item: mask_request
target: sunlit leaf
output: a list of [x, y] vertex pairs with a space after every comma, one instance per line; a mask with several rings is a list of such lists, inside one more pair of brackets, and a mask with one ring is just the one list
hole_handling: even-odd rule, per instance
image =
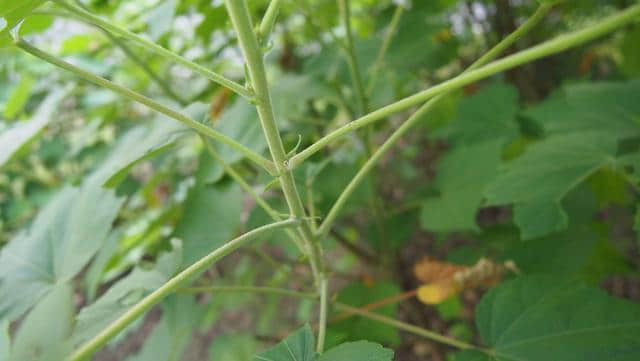
[[313, 361], [316, 359], [315, 350], [315, 342], [313, 334], [309, 325], [305, 325], [305, 326], [292, 334], [275, 346], [253, 357], [253, 361]]

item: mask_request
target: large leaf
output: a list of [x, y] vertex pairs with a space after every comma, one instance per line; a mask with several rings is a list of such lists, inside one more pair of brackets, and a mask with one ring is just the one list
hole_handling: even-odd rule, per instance
[[3, 319], [0, 323], [0, 361], [9, 361], [10, 353], [10, 349], [11, 343], [10, 345], [9, 328], [9, 322]]
[[59, 104], [69, 92], [69, 88], [53, 90], [39, 106], [35, 112], [31, 120], [24, 122], [19, 122], [14, 125], [0, 134], [0, 168], [17, 152], [27, 143], [33, 139], [48, 123], [56, 113]]
[[20, 233], [3, 248], [0, 254], [0, 318], [15, 319], [35, 303], [57, 284], [69, 281], [82, 269], [101, 246], [119, 210], [123, 200], [116, 197], [113, 191], [104, 189], [94, 183], [86, 182], [82, 187], [65, 187], [55, 195], [40, 212], [29, 229]]
[[82, 309], [76, 318], [76, 325], [72, 339], [74, 344], [79, 344], [91, 338], [97, 334], [141, 299], [164, 284], [179, 268], [182, 257], [182, 250], [179, 242], [174, 242], [174, 248], [172, 252], [162, 254], [158, 259], [154, 267], [150, 269], [139, 267], [135, 268], [132, 272], [112, 286], [106, 293], [93, 303]]
[[315, 361], [315, 342], [313, 334], [309, 325], [306, 325], [292, 334], [275, 346], [259, 354], [254, 356], [253, 361]]
[[68, 339], [71, 333], [73, 322], [74, 307], [72, 299], [72, 288], [69, 284], [60, 283], [30, 312], [18, 330], [12, 346], [10, 361], [41, 361], [62, 360], [73, 349]]
[[500, 154], [502, 146], [502, 140], [474, 144], [470, 146], [462, 145], [458, 146], [442, 160], [439, 166], [436, 181], [436, 186], [441, 193], [440, 197], [427, 199], [422, 205], [421, 223], [424, 228], [432, 231], [447, 232], [459, 230], [479, 230], [476, 221], [476, 213], [482, 201], [484, 188], [495, 176], [500, 160]]
[[318, 357], [317, 361], [392, 361], [394, 353], [391, 349], [384, 348], [379, 344], [366, 341], [358, 341], [352, 342], [344, 343], [329, 350]]
[[503, 167], [496, 179], [488, 185], [485, 193], [489, 205], [515, 204], [516, 221], [523, 231], [523, 239], [531, 238], [535, 236], [541, 236], [566, 227], [566, 214], [559, 207], [560, 202], [568, 192], [602, 167], [613, 162], [616, 149], [616, 140], [597, 133], [588, 132], [550, 137], [533, 146], [522, 156]]
[[240, 224], [241, 218], [243, 195], [238, 185], [229, 183], [216, 184], [211, 186], [199, 181], [190, 191], [184, 207], [184, 214], [176, 227], [174, 235], [183, 240], [184, 254], [183, 265], [188, 266], [222, 245], [225, 241], [229, 240]]
[[480, 142], [493, 141], [498, 139], [509, 140], [516, 136], [519, 131], [516, 116], [519, 109], [517, 90], [512, 86], [501, 83], [494, 83], [472, 95], [462, 99], [459, 104], [457, 116], [446, 131], [452, 141], [470, 144]]
[[623, 138], [640, 134], [640, 126], [634, 119], [640, 117], [640, 105], [634, 95], [640, 91], [640, 81], [636, 79], [624, 82], [609, 82], [587, 83], [568, 86], [556, 92], [545, 101], [527, 110], [522, 114], [538, 121], [548, 135], [569, 134], [580, 131], [597, 131], [604, 137]]
[[[243, 98], [238, 98], [229, 108], [228, 107], [217, 121], [215, 128], [220, 132], [230, 137], [254, 151], [261, 154], [266, 148], [267, 144], [263, 134], [260, 122], [255, 106], [251, 104]], [[221, 157], [225, 162], [230, 164], [241, 160], [244, 156], [235, 150], [227, 146], [220, 143], [216, 143], [216, 147]]]
[[579, 284], [559, 283], [552, 278], [536, 277], [522, 277], [499, 286], [486, 295], [476, 309], [476, 321], [480, 335], [491, 348], [496, 360], [543, 361], [552, 360], [575, 361], [597, 360], [618, 361], [632, 361], [640, 358], [640, 305], [607, 296], [602, 290]]

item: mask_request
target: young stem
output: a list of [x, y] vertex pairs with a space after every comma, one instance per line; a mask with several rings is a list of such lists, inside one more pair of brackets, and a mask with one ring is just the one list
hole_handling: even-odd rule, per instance
[[461, 75], [374, 111], [339, 128], [327, 135], [293, 157], [289, 161], [289, 168], [293, 169], [306, 159], [332, 142], [355, 130], [415, 105], [419, 104], [433, 97], [462, 87], [495, 74], [571, 48], [588, 42], [611, 32], [634, 21], [640, 14], [640, 5], [634, 5], [616, 14], [608, 17], [598, 23], [581, 30], [562, 35], [538, 45], [493, 62], [487, 65]]
[[374, 65], [371, 70], [371, 74], [366, 93], [369, 97], [372, 93], [377, 80], [378, 73], [383, 63], [384, 58], [394, 36], [403, 13], [404, 9], [402, 5], [397, 5], [384, 38], [381, 46], [377, 55]]
[[461, 349], [477, 349], [481, 351], [486, 351], [474, 345], [449, 337], [437, 333], [420, 327], [408, 324], [386, 316], [362, 310], [358, 308], [339, 303], [334, 303], [333, 306], [337, 309], [364, 317], [414, 334], [425, 338]]
[[207, 287], [192, 287], [179, 289], [175, 292], [188, 293], [215, 293], [235, 292], [258, 293], [269, 294], [302, 298], [315, 299], [319, 297], [317, 293], [302, 292], [279, 288], [269, 287], [241, 286], [209, 286]]
[[66, 360], [69, 361], [80, 361], [86, 359], [139, 317], [167, 296], [175, 291], [181, 286], [222, 258], [229, 254], [233, 251], [246, 244], [247, 242], [274, 230], [298, 226], [301, 222], [295, 218], [283, 221], [274, 223], [257, 228], [242, 235], [226, 243], [190, 266], [169, 280], [163, 285], [142, 299], [97, 335], [79, 348]]
[[247, 7], [246, 0], [225, 0], [226, 7], [237, 35], [239, 44], [244, 54], [249, 73], [251, 84], [254, 90], [255, 102], [265, 137], [280, 180], [281, 186], [291, 214], [295, 217], [305, 220], [300, 224], [299, 231], [306, 247], [318, 292], [322, 295], [322, 288], [326, 279], [321, 250], [319, 242], [314, 238], [311, 223], [307, 218], [302, 201], [295, 184], [292, 171], [287, 168], [287, 158], [274, 115], [271, 97], [266, 77], [263, 55], [255, 35]]
[[120, 27], [116, 25], [111, 21], [103, 19], [87, 11], [80, 7], [62, 0], [54, 0], [58, 5], [89, 22], [104, 29], [105, 30], [129, 40], [137, 43], [150, 51], [152, 51], [166, 58], [174, 61], [204, 76], [210, 80], [227, 88], [246, 98], [251, 99], [252, 95], [245, 87], [185, 58], [150, 41], [134, 33]]
[[245, 155], [246, 157], [272, 174], [275, 171], [272, 162], [225, 135], [217, 131], [151, 99], [141, 94], [86, 71], [55, 56], [30, 45], [18, 37], [15, 41], [16, 46], [29, 53], [37, 57], [61, 68], [67, 70], [84, 79], [94, 84], [111, 90], [130, 99], [138, 102], [154, 110], [178, 121], [193, 129], [199, 133], [225, 144]]
[[272, 0], [269, 5], [261, 22], [258, 31], [259, 36], [259, 40], [264, 42], [269, 36], [272, 31], [282, 2], [282, 0]]
[[[359, 184], [363, 181], [367, 174], [383, 156], [388, 151], [396, 144], [398, 140], [433, 108], [446, 94], [442, 94], [429, 101], [420, 108], [401, 125], [382, 145], [367, 161], [346, 187], [330, 210], [325, 219], [317, 231], [318, 235], [325, 235], [331, 228], [336, 218], [350, 196]], [[550, 5], [541, 5], [532, 17], [525, 22], [522, 26], [504, 39], [491, 50], [487, 53], [491, 56], [483, 56], [473, 63], [467, 71], [471, 71], [494, 58], [534, 27], [544, 16], [550, 9]]]
[[320, 310], [316, 351], [321, 354], [324, 350], [324, 347], [326, 330], [328, 309], [328, 281], [326, 278], [322, 278], [320, 286]]

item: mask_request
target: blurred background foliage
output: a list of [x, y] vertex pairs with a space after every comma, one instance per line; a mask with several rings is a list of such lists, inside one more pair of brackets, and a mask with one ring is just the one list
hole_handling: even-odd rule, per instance
[[[481, 81], [450, 96], [385, 158], [369, 180], [359, 187], [325, 243], [339, 301], [357, 306], [416, 288], [412, 265], [424, 255], [471, 265], [484, 255], [498, 261], [513, 260], [524, 274], [547, 273], [600, 285], [619, 296], [640, 300], [639, 266], [640, 98], [640, 25], [636, 24], [600, 40]], [[220, 163], [210, 157], [203, 140], [179, 124], [126, 99], [82, 81], [9, 45], [0, 50], [0, 246], [19, 236], [41, 208], [71, 185], [81, 187], [91, 182], [106, 182], [121, 198], [90, 265], [75, 274], [75, 307], [91, 304], [116, 283], [127, 290], [152, 289], [149, 282], [131, 277], [139, 272], [163, 274], [156, 263], [172, 249], [171, 238], [183, 241], [178, 269], [192, 263], [233, 236], [270, 220], [226, 173]], [[515, 0], [473, 0], [391, 1], [351, 0], [352, 23], [358, 65], [368, 87], [372, 110], [455, 76], [532, 14], [538, 2]], [[264, 155], [267, 147], [253, 106], [194, 73], [67, 14], [53, 3], [44, 3], [21, 25], [20, 34], [33, 44], [83, 68], [184, 111]], [[344, 34], [334, 0], [285, 0], [266, 54], [278, 122], [288, 151], [301, 140], [300, 149], [361, 114], [341, 45]], [[245, 360], [307, 320], [315, 312], [312, 302], [239, 294], [177, 294], [97, 355], [96, 360]], [[206, 67], [242, 82], [244, 72], [241, 55], [221, 0], [87, 0], [81, 5]], [[200, 279], [198, 284], [284, 286], [308, 290], [312, 281], [295, 247], [277, 232], [265, 243], [234, 255]], [[319, 153], [295, 171], [298, 187], [320, 217], [325, 214], [367, 156], [367, 144], [356, 134]], [[471, 314], [481, 291], [470, 290], [434, 308], [413, 301], [384, 307], [381, 312], [470, 341], [478, 339]], [[358, 318], [331, 324], [328, 343], [366, 339], [395, 347], [398, 360], [446, 360], [448, 350]], [[537, 28], [509, 50], [515, 52], [571, 29], [582, 27], [635, 2], [630, 0], [579, 0], [558, 5]], [[212, 145], [226, 163], [233, 166], [279, 211], [285, 213], [284, 201], [269, 177], [226, 146]], [[374, 125], [373, 144], [380, 144], [411, 112], [404, 112]], [[404, 9], [384, 60], [376, 66], [379, 47], [398, 6]], [[264, 13], [269, 1], [250, 0], [254, 21]], [[60, 207], [64, 210], [85, 205], [77, 200]]]

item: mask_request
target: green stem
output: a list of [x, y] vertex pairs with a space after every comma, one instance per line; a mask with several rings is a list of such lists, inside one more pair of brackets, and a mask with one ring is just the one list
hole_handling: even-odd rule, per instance
[[396, 328], [428, 339], [461, 349], [476, 349], [487, 353], [488, 351], [471, 344], [466, 343], [462, 341], [416, 326], [385, 316], [379, 314], [366, 311], [344, 304], [336, 302], [333, 305], [336, 309], [355, 314]]
[[255, 35], [247, 7], [246, 0], [224, 0], [234, 28], [237, 34], [239, 44], [245, 57], [252, 86], [254, 90], [254, 99], [261, 123], [283, 192], [292, 216], [304, 220], [300, 225], [299, 230], [309, 254], [309, 259], [318, 288], [319, 286], [320, 274], [324, 272], [322, 265], [321, 252], [318, 242], [314, 239], [312, 230], [294, 181], [293, 174], [286, 166], [287, 158], [274, 115], [263, 59], [263, 55]]
[[257, 228], [242, 235], [226, 243], [173, 277], [163, 285], [145, 297], [107, 327], [89, 341], [76, 350], [66, 361], [79, 361], [87, 358], [99, 349], [139, 317], [170, 294], [176, 291], [179, 287], [188, 282], [195, 276], [202, 272], [219, 260], [245, 244], [249, 241], [274, 230], [291, 227], [299, 225], [300, 221], [296, 219], [291, 219], [274, 223]]
[[150, 41], [136, 34], [116, 25], [111, 21], [99, 17], [85, 10], [80, 7], [62, 0], [54, 0], [55, 3], [74, 14], [81, 17], [85, 20], [112, 33], [139, 44], [145, 48], [158, 54], [166, 58], [181, 64], [194, 71], [204, 76], [210, 80], [227, 88], [246, 98], [251, 99], [252, 95], [245, 87], [185, 58]]
[[272, 0], [269, 5], [261, 22], [258, 31], [258, 37], [260, 41], [264, 42], [269, 36], [272, 31], [282, 2], [282, 0]]
[[151, 109], [163, 114], [180, 122], [202, 134], [227, 145], [243, 154], [249, 159], [268, 171], [273, 174], [274, 170], [272, 162], [225, 135], [176, 111], [157, 102], [141, 94], [86, 71], [55, 56], [30, 45], [18, 37], [15, 41], [16, 46], [33, 55], [61, 68], [71, 72], [88, 81], [94, 84], [111, 90], [121, 95], [145, 105]]
[[177, 292], [189, 293], [222, 292], [222, 293], [229, 292], [261, 293], [295, 297], [300, 298], [316, 299], [319, 296], [315, 293], [301, 292], [286, 289], [271, 287], [240, 286], [239, 286], [210, 286], [206, 287], [192, 287], [179, 289]]
[[563, 35], [538, 45], [493, 62], [485, 66], [463, 74], [413, 95], [379, 109], [351, 122], [327, 135], [290, 159], [289, 166], [292, 170], [306, 159], [333, 141], [355, 130], [415, 105], [419, 104], [437, 95], [458, 89], [469, 84], [495, 74], [547, 56], [558, 53], [598, 38], [634, 21], [640, 14], [640, 5], [634, 5], [587, 28]]
[[400, 20], [404, 11], [403, 6], [397, 4], [395, 10], [384, 38], [381, 46], [377, 55], [375, 63], [371, 70], [371, 76], [368, 85], [366, 93], [369, 97], [372, 93], [377, 80], [378, 73], [382, 65], [385, 56], [397, 29]]
[[345, 41], [346, 39], [345, 50], [350, 72], [356, 95], [360, 108], [360, 114], [364, 114], [368, 112], [368, 102], [364, 88], [355, 51], [350, 21], [351, 17], [350, 12], [350, 0], [338, 0], [338, 3], [341, 17], [345, 31]]
[[[326, 235], [332, 227], [333, 223], [351, 195], [356, 188], [365, 178], [368, 172], [373, 168], [386, 152], [390, 150], [404, 134], [422, 119], [447, 93], [443, 93], [429, 101], [421, 107], [402, 124], [376, 151], [367, 161], [346, 187], [330, 210], [325, 219], [316, 232], [319, 235]], [[489, 52], [490, 56], [483, 56], [470, 66], [466, 73], [482, 65], [497, 56], [534, 27], [541, 20], [550, 9], [550, 5], [541, 5], [535, 13], [524, 24], [511, 34], [506, 37]]]
[[327, 323], [328, 305], [328, 282], [326, 278], [322, 278], [320, 286], [320, 310], [317, 341], [317, 346], [316, 351], [319, 353], [323, 353], [324, 349], [326, 330]]
[[[281, 221], [282, 219], [279, 212], [271, 207], [251, 186], [234, 168], [227, 164], [208, 141], [203, 136], [202, 140], [205, 144], [207, 150], [211, 157], [220, 163], [226, 173], [239, 184], [242, 189], [246, 191], [267, 214], [275, 221]], [[287, 228], [285, 231], [289, 237], [298, 247], [302, 251], [304, 250], [294, 232]]]

